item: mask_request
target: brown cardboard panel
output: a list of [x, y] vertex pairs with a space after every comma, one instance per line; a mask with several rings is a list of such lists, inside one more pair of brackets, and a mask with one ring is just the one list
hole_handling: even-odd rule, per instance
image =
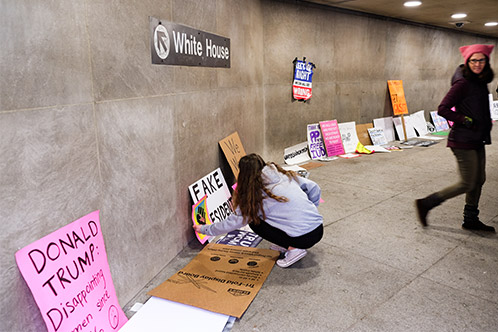
[[309, 162], [307, 163], [299, 166], [306, 169], [307, 170], [311, 170], [311, 169], [323, 166], [323, 164], [318, 162]]
[[368, 132], [368, 128], [373, 128], [373, 124], [371, 123], [367, 123], [369, 124], [360, 124], [356, 125], [356, 129], [358, 138], [360, 142], [364, 145], [372, 145], [372, 141], [371, 140]]
[[219, 141], [219, 144], [228, 162], [236, 179], [238, 177], [239, 171], [238, 164], [240, 159], [247, 154], [244, 149], [239, 136], [236, 131], [227, 137]]
[[192, 261], [170, 278], [148, 293], [150, 295], [212, 311], [240, 318], [257, 294], [273, 267], [279, 255], [277, 251], [272, 250], [217, 244], [211, 243], [206, 246]]

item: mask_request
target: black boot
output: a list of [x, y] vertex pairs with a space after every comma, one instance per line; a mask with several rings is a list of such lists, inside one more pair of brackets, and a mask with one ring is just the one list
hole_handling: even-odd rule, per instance
[[462, 226], [462, 228], [469, 230], [478, 230], [482, 231], [495, 232], [495, 228], [491, 226], [486, 225], [480, 221], [478, 215], [479, 215], [479, 211], [477, 207], [475, 206], [465, 205], [464, 210], [463, 217], [464, 215], [464, 220]]
[[425, 198], [416, 200], [415, 202], [419, 220], [420, 222], [424, 227], [427, 226], [427, 215], [430, 210], [435, 207], [441, 204], [444, 200], [439, 197], [436, 193], [430, 195]]

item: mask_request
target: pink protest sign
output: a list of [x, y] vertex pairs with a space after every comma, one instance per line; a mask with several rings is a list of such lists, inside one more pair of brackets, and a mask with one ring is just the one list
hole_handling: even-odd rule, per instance
[[337, 120], [331, 120], [329, 121], [323, 121], [319, 123], [322, 134], [323, 139], [326, 150], [329, 157], [344, 154], [345, 152], [343, 145], [341, 136], [338, 125]]
[[49, 332], [66, 331], [77, 331], [108, 332], [117, 331], [126, 323], [127, 319], [118, 302], [108, 265], [105, 247], [99, 220], [99, 211], [97, 210], [71, 223], [16, 252], [15, 256], [17, 264], [32, 293], [41, 313]]

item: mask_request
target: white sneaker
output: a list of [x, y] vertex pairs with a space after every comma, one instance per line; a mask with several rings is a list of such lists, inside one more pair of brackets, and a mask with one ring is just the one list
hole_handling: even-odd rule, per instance
[[278, 251], [282, 253], [288, 252], [287, 251], [287, 249], [278, 245], [275, 244], [271, 244], [269, 249], [272, 250]]
[[306, 256], [307, 252], [305, 249], [300, 249], [296, 248], [291, 250], [286, 251], [284, 259], [280, 259], [276, 262], [279, 267], [285, 268], [290, 266]]

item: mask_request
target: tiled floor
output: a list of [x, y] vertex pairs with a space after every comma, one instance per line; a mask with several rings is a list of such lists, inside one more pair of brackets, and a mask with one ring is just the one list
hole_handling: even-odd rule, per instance
[[[286, 270], [275, 266], [259, 293], [242, 318], [234, 323], [232, 331], [308, 332], [315, 331], [498, 331], [498, 235], [466, 231], [460, 228], [464, 203], [463, 195], [446, 202], [429, 213], [429, 227], [423, 229], [417, 221], [414, 208], [414, 200], [453, 183], [457, 177], [456, 164], [445, 140], [430, 147], [418, 147], [398, 152], [368, 155], [353, 159], [341, 159], [325, 163], [320, 167], [310, 170], [310, 178], [321, 185], [324, 202], [319, 208], [326, 224], [324, 239], [302, 260]], [[495, 144], [487, 147], [487, 178], [481, 201], [481, 220], [498, 228], [498, 129], [494, 129], [493, 136]], [[161, 283], [189, 262], [201, 248], [194, 241], [191, 247], [185, 249], [125, 308], [125, 312], [134, 302], [146, 299], [146, 291]], [[269, 244], [263, 240], [259, 247], [267, 248]]]

